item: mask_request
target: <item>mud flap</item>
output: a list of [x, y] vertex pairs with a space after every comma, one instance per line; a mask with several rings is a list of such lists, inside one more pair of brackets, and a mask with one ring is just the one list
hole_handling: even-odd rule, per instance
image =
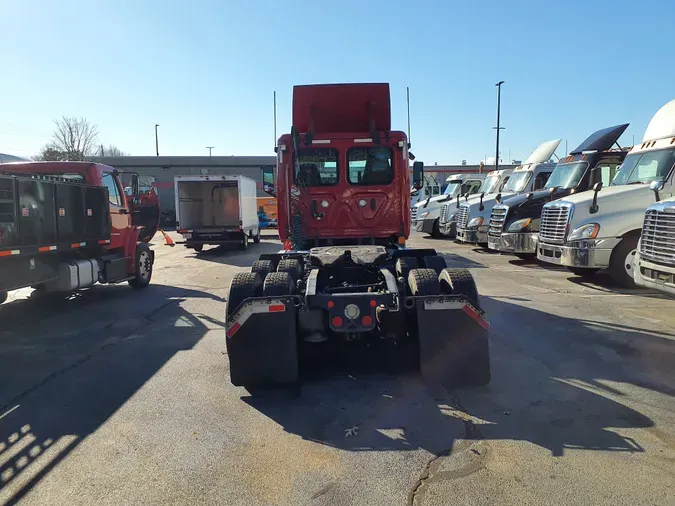
[[256, 387], [269, 386], [293, 382], [298, 379], [298, 354], [296, 332], [296, 309], [293, 297], [277, 297], [273, 298], [258, 298], [248, 299], [226, 322], [226, 341], [230, 367], [230, 380], [236, 386]]
[[415, 305], [420, 353], [420, 368], [422, 376], [428, 381], [441, 384], [448, 388], [469, 385], [484, 385], [490, 382], [490, 366], [488, 336], [489, 323], [484, 317], [482, 312], [476, 309], [464, 297], [451, 297], [439, 299], [439, 297], [415, 297]]

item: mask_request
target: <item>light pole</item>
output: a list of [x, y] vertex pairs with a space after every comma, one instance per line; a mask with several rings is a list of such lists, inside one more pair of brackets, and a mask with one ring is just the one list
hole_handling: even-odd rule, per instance
[[498, 170], [499, 162], [499, 146], [500, 130], [505, 128], [500, 127], [500, 111], [501, 89], [501, 85], [504, 84], [504, 81], [500, 81], [495, 85], [498, 89], [498, 93], [497, 116], [497, 126], [495, 127], [497, 132], [496, 135], [496, 149], [495, 166], [495, 170]]
[[159, 156], [158, 143], [158, 124], [155, 124], [155, 131], [156, 149], [156, 156]]
[[211, 157], [211, 153], [213, 148], [215, 147], [213, 146], [206, 146], [206, 149], [210, 150], [209, 151], [209, 157]]

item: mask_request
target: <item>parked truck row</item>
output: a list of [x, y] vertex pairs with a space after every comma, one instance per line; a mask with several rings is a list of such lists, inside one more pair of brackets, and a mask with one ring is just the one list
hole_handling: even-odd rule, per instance
[[459, 242], [482, 245], [492, 250], [565, 267], [577, 275], [590, 278], [601, 269], [606, 269], [617, 283], [625, 287], [644, 286], [675, 294], [675, 203], [673, 185], [675, 158], [675, 99], [659, 109], [650, 122], [640, 144], [625, 149], [617, 144], [628, 123], [597, 130], [557, 163], [548, 162], [560, 140], [545, 142], [521, 165], [508, 174], [488, 174], [478, 194], [456, 202], [444, 202], [440, 208], [439, 227], [440, 235], [455, 236]]

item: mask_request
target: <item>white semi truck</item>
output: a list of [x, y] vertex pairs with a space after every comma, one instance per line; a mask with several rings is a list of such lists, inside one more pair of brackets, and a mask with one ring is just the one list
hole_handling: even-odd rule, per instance
[[[650, 205], [647, 209], [644, 218], [641, 236], [634, 262], [634, 270], [633, 275], [635, 283], [640, 286], [659, 290], [675, 296], [675, 198], [670, 198]], [[664, 186], [661, 182], [652, 183], [652, 188], [658, 195]]]
[[605, 189], [600, 181], [595, 183], [592, 190], [546, 204], [543, 208], [541, 220], [537, 256], [540, 261], [565, 266], [575, 274], [589, 277], [599, 270], [606, 268], [617, 283], [626, 287], [634, 287], [634, 266], [646, 208], [655, 201], [655, 193], [651, 186], [653, 182], [660, 191], [660, 196], [666, 198], [673, 197], [673, 167], [675, 163], [675, 99], [665, 105], [654, 115], [647, 128], [642, 143], [633, 146], [624, 160], [611, 184]]
[[252, 179], [239, 175], [225, 176], [178, 176], [174, 177], [175, 193], [176, 225], [177, 231], [183, 235], [184, 241], [177, 242], [200, 253], [205, 245], [239, 244], [242, 249], [248, 249], [249, 239], [256, 243], [260, 243], [260, 228], [258, 216], [256, 182]]
[[500, 193], [487, 197], [481, 197], [476, 201], [462, 203], [457, 213], [457, 228], [456, 235], [458, 241], [466, 243], [488, 244], [488, 233], [489, 219], [494, 206], [509, 197], [521, 193], [533, 191], [543, 188], [548, 178], [554, 170], [556, 164], [548, 161], [560, 144], [561, 138], [541, 143], [522, 165], [515, 168], [510, 178]]
[[475, 194], [480, 190], [486, 175], [477, 173], [464, 173], [450, 175], [446, 180], [446, 188], [442, 195], [431, 197], [424, 201], [418, 203], [411, 209], [412, 219], [412, 225], [414, 230], [427, 233], [434, 238], [442, 237], [439, 226], [439, 220], [442, 204], [453, 200], [458, 196], [462, 197]]
[[[486, 196], [492, 195], [502, 191], [514, 169], [510, 168], [508, 169], [500, 169], [495, 171], [491, 171], [486, 174], [481, 186], [476, 193], [471, 196], [465, 194], [463, 203], [469, 203], [478, 202]], [[461, 196], [456, 194], [455, 199], [443, 203], [440, 208], [439, 225], [440, 232], [444, 237], [454, 238], [456, 235], [457, 214], [460, 209]]]

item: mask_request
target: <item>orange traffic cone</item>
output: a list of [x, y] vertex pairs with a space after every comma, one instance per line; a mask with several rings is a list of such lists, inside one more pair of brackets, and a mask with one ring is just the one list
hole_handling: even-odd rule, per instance
[[160, 231], [163, 235], [165, 239], [165, 245], [172, 247], [176, 246], [175, 245], [174, 241], [172, 240], [166, 232], [161, 229], [160, 230]]

